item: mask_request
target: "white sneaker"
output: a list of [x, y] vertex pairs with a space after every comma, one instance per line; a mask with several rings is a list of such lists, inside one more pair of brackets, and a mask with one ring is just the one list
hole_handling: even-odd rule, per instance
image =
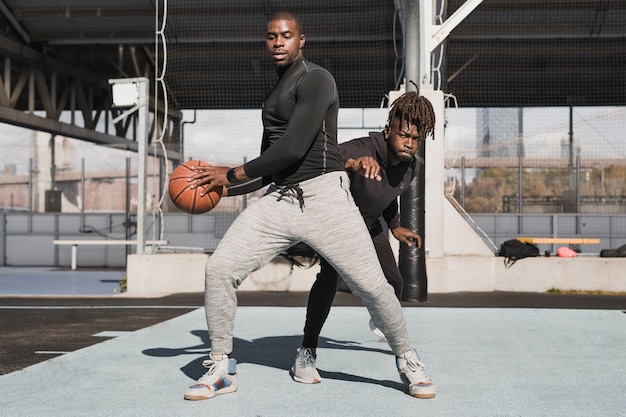
[[377, 328], [372, 319], [370, 319], [369, 323], [369, 327], [372, 332], [381, 339], [385, 339], [386, 341], [386, 338], [382, 331], [381, 330]]
[[186, 390], [184, 397], [187, 400], [201, 400], [208, 399], [220, 394], [229, 393], [236, 391], [237, 387], [236, 360], [230, 358], [226, 355], [214, 355], [210, 352], [209, 359], [204, 361], [202, 365], [209, 370], [193, 385]]
[[414, 397], [426, 399], [435, 397], [435, 389], [434, 385], [426, 373], [423, 363], [419, 361], [419, 359], [415, 350], [411, 350], [400, 356], [396, 356], [396, 363], [398, 371], [403, 382], [408, 385], [410, 395]]
[[316, 384], [321, 382], [321, 378], [316, 368], [316, 355], [313, 349], [309, 348], [299, 348], [296, 356], [294, 365], [291, 369], [291, 374], [294, 380], [298, 382], [310, 384]]

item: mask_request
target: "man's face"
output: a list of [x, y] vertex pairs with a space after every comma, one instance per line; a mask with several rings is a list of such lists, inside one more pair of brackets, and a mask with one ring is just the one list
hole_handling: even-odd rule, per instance
[[276, 67], [285, 67], [290, 65], [302, 56], [301, 50], [305, 43], [305, 38], [303, 34], [298, 33], [298, 28], [295, 20], [284, 20], [281, 19], [268, 22], [267, 26], [266, 43], [268, 50], [272, 57], [273, 62]]
[[389, 158], [392, 166], [400, 162], [405, 162], [411, 160], [417, 151], [421, 142], [421, 135], [417, 126], [406, 121], [394, 118], [389, 126], [385, 127], [384, 133], [387, 140], [387, 145], [389, 152]]

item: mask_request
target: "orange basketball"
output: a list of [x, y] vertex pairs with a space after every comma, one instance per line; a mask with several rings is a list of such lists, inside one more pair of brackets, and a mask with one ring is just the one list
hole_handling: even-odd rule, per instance
[[207, 186], [201, 186], [194, 188], [190, 188], [193, 183], [187, 180], [197, 172], [192, 169], [199, 166], [211, 166], [207, 162], [196, 160], [191, 160], [185, 162], [177, 167], [171, 174], [169, 182], [169, 194], [172, 201], [176, 207], [190, 214], [200, 214], [208, 212], [216, 206], [220, 200], [223, 192], [223, 186], [212, 187], [207, 194], [201, 197], [200, 193], [207, 189]]

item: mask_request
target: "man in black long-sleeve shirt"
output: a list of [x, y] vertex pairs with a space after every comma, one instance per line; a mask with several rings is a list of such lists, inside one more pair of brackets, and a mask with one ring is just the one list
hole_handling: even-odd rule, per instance
[[[386, 280], [364, 222], [350, 192], [348, 178], [337, 143], [337, 120], [339, 101], [334, 78], [327, 70], [304, 59], [302, 55], [305, 39], [298, 19], [292, 13], [280, 12], [270, 17], [267, 25], [266, 44], [278, 73], [278, 81], [265, 100], [262, 115], [264, 127], [261, 156], [235, 168], [217, 166], [197, 169], [198, 173], [191, 178], [195, 186], [226, 186], [258, 178], [273, 182], [264, 196], [246, 208], [230, 226], [212, 255], [208, 258], [205, 269], [205, 311], [211, 348], [209, 358], [202, 363], [208, 370], [183, 394], [186, 400], [202, 400], [237, 390], [236, 360], [232, 358], [234, 325], [237, 303], [236, 289], [249, 274], [300, 241], [306, 243], [328, 260], [341, 275], [350, 289], [362, 299], [375, 323], [383, 331], [396, 358], [396, 365], [401, 378], [412, 396], [420, 398], [433, 398], [436, 390], [412, 346], [400, 304]], [[305, 350], [299, 350], [296, 361], [305, 362], [315, 359]], [[362, 173], [368, 169], [360, 162], [354, 167]]]
[[[368, 137], [356, 139], [340, 144], [339, 148], [351, 179], [351, 192], [368, 228], [387, 281], [393, 286], [397, 298], [402, 299], [403, 279], [398, 267], [386, 232], [378, 219], [383, 218], [394, 237], [404, 245], [421, 247], [421, 237], [412, 230], [401, 226], [397, 198], [408, 188], [420, 165], [415, 155], [423, 138], [433, 133], [435, 117], [431, 103], [416, 92], [409, 92], [398, 98], [390, 109], [388, 122], [383, 132], [371, 132]], [[310, 351], [312, 356], [315, 357], [320, 332], [330, 310], [336, 291], [338, 280], [338, 273], [322, 256], [320, 260], [321, 268], [309, 296], [302, 348]], [[313, 362], [301, 364], [296, 361], [291, 371], [296, 381], [306, 383], [319, 383], [321, 378]], [[356, 173], [353, 169], [363, 165], [368, 165], [370, 176], [365, 177]], [[370, 326], [377, 335], [383, 335], [370, 321]]]

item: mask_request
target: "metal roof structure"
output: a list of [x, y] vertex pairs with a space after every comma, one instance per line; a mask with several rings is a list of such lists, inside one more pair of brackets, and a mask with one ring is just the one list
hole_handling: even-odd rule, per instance
[[[168, 28], [197, 25], [194, 40], [167, 28], [170, 58], [175, 63], [178, 51], [184, 55], [184, 62], [168, 70], [172, 114], [181, 109], [232, 108], [258, 108], [262, 96], [250, 93], [252, 84], [269, 87], [275, 76], [266, 61], [262, 32], [267, 14], [277, 8], [293, 9], [305, 23], [307, 38], [307, 58], [330, 68], [338, 82], [342, 104], [346, 107], [376, 107], [386, 92], [396, 88], [401, 74], [398, 51], [402, 51], [402, 32], [398, 11], [401, 0], [361, 0], [356, 8], [353, 0], [342, 0], [311, 2], [297, 1], [238, 0], [222, 1], [181, 0], [168, 2]], [[626, 105], [626, 2], [599, 0], [484, 0], [472, 14], [452, 32], [445, 42], [442, 65], [441, 88], [455, 96], [461, 107], [600, 105]], [[154, 45], [158, 41], [157, 8], [163, 8], [165, 3], [152, 0], [101, 0], [95, 5], [91, 0], [1, 0], [0, 5], [0, 68], [0, 120], [46, 130], [56, 129], [61, 109], [81, 110], [87, 130], [110, 110], [110, 79], [143, 76], [153, 78], [160, 59]], [[123, 135], [128, 126], [119, 125], [117, 132], [106, 132], [108, 139], [95, 133], [85, 139], [101, 143]], [[211, 89], [228, 84], [230, 93], [227, 101], [216, 99]], [[466, 0], [446, 0], [443, 15], [451, 15]], [[45, 110], [48, 121], [43, 124], [23, 115], [34, 110]], [[210, 72], [210, 83], [192, 83], [200, 77], [196, 71], [182, 71], [188, 67]], [[66, 127], [59, 132], [77, 137], [84, 134]], [[198, 45], [193, 54], [182, 47], [191, 43]], [[373, 57], [379, 60], [377, 65], [366, 65]], [[246, 78], [246, 73], [254, 73], [255, 79]], [[222, 70], [212, 72], [211, 65]]]

